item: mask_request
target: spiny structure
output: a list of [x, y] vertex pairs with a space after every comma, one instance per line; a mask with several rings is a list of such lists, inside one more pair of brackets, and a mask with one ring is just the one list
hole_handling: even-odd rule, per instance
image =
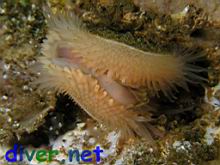
[[145, 52], [125, 44], [103, 38], [95, 35], [88, 32], [82, 27], [80, 22], [72, 13], [64, 14], [59, 13], [55, 14], [50, 13], [47, 17], [49, 28], [47, 38], [42, 45], [42, 52], [44, 56], [39, 59], [39, 65], [41, 76], [38, 81], [43, 88], [53, 88], [70, 96], [92, 117], [99, 122], [111, 128], [120, 132], [122, 138], [134, 138], [137, 136], [152, 140], [152, 135], [158, 134], [149, 122], [151, 121], [151, 114], [154, 109], [148, 105], [148, 95], [158, 95], [159, 90], [163, 92], [166, 97], [173, 97], [172, 91], [178, 86], [180, 86], [187, 89], [187, 81], [197, 82], [203, 79], [196, 74], [202, 69], [191, 64], [197, 57], [183, 56], [178, 56], [166, 54], [158, 54], [149, 52]]

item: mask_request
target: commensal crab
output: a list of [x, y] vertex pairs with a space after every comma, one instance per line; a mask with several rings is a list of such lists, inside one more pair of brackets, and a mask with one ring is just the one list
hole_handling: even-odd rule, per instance
[[139, 137], [151, 140], [158, 131], [150, 124], [152, 113], [156, 109], [148, 104], [149, 97], [157, 95], [160, 91], [166, 96], [172, 98], [173, 92], [178, 86], [187, 89], [187, 83], [192, 82], [199, 82], [204, 81], [202, 77], [197, 74], [203, 70], [201, 67], [191, 64], [200, 57], [199, 56], [164, 54], [159, 54], [140, 50], [125, 44], [100, 37], [90, 33], [83, 28], [79, 19], [71, 13], [65, 14], [58, 13], [56, 14], [49, 13], [47, 18], [49, 29], [47, 38], [42, 45], [42, 49], [43, 57], [38, 58], [41, 75], [37, 82], [41, 84], [40, 86], [47, 89], [52, 88], [60, 92], [67, 94], [76, 102], [94, 119], [108, 127], [119, 132], [122, 139]]

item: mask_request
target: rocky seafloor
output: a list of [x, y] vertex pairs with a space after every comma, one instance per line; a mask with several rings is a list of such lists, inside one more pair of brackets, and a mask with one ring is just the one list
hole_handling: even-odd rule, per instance
[[[219, 82], [220, 74], [220, 2], [216, 0], [207, 1], [203, 0], [188, 0], [184, 1], [162, 0], [151, 0], [147, 1], [135, 0], [63, 0], [59, 1], [55, 0], [10, 0], [2, 0], [0, 4], [0, 164], [7, 164], [3, 154], [16, 143], [21, 144], [30, 150], [35, 149], [58, 149], [62, 154], [56, 157], [54, 161], [41, 164], [64, 164], [63, 158], [67, 157], [66, 150], [74, 148], [83, 149], [92, 149], [98, 144], [106, 151], [102, 156], [102, 164], [131, 165], [201, 165], [205, 164], [216, 165], [220, 164], [220, 86]], [[171, 102], [162, 96], [158, 100], [161, 110], [168, 112], [157, 116], [154, 125], [159, 129], [167, 133], [163, 138], [156, 140], [153, 146], [143, 140], [132, 142], [127, 142], [119, 148], [117, 144], [118, 135], [114, 132], [108, 132], [104, 126], [97, 123], [83, 112], [68, 96], [51, 91], [43, 91], [32, 84], [38, 76], [32, 69], [36, 61], [37, 57], [41, 56], [40, 47], [47, 33], [47, 23], [41, 9], [47, 5], [55, 12], [59, 10], [70, 10], [80, 17], [89, 31], [98, 35], [125, 43], [146, 51], [163, 52], [180, 46], [195, 52], [199, 50], [205, 54], [205, 59], [197, 64], [207, 69], [207, 74], [201, 75], [208, 79], [207, 83], [200, 85], [190, 85], [190, 92], [180, 90], [175, 101]], [[40, 164], [35, 159], [31, 162], [25, 161], [20, 164]], [[179, 109], [179, 113], [169, 114], [169, 109]], [[182, 108], [191, 110], [181, 112]], [[67, 160], [65, 164], [70, 164]]]

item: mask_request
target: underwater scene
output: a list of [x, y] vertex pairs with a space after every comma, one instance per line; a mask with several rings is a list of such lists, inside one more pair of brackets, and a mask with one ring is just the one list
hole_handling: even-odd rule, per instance
[[0, 165], [61, 165], [94, 164], [105, 165], [220, 165], [220, 0], [78, 0], [0, 0]]

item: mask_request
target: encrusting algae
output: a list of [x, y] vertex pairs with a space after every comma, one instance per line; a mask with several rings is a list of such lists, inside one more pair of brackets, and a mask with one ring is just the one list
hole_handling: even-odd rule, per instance
[[39, 59], [39, 69], [41, 76], [37, 83], [40, 83], [42, 88], [53, 88], [69, 95], [93, 118], [114, 130], [119, 131], [122, 139], [133, 138], [137, 136], [150, 140], [154, 137], [161, 136], [160, 132], [150, 124], [151, 120], [152, 112], [156, 111], [155, 108], [149, 105], [149, 97], [158, 96], [160, 91], [167, 97], [171, 99], [175, 97], [173, 93], [178, 86], [188, 90], [187, 83], [199, 83], [205, 80], [197, 74], [206, 70], [191, 64], [201, 57], [201, 55], [189, 56], [187, 50], [184, 55], [162, 54], [147, 52], [140, 50], [125, 44], [99, 37], [86, 31], [82, 26], [81, 22], [77, 19], [75, 15], [71, 13], [61, 14], [62, 13], [52, 14], [51, 12], [46, 16], [49, 26], [49, 31], [47, 37], [42, 46], [42, 53], [45, 55]]

